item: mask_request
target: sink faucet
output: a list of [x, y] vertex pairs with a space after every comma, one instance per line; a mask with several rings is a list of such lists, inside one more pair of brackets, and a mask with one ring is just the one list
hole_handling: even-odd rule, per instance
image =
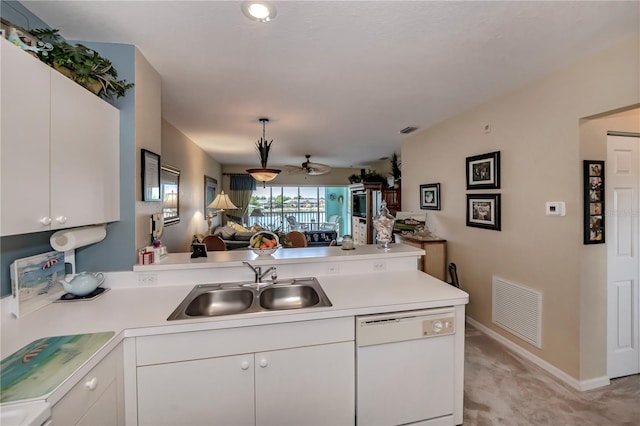
[[277, 277], [277, 271], [275, 266], [270, 267], [263, 273], [260, 266], [255, 267], [248, 262], [244, 261], [242, 263], [251, 268], [255, 275], [254, 283], [258, 283], [271, 271], [271, 279], [276, 281]]

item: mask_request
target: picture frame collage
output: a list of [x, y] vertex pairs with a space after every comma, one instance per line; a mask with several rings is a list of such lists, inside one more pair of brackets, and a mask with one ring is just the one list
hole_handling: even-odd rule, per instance
[[601, 244], [605, 243], [605, 161], [583, 160], [584, 184], [584, 244]]
[[[466, 225], [472, 227], [501, 231], [501, 193], [485, 193], [483, 194], [467, 194], [466, 213]], [[500, 189], [500, 151], [488, 153], [469, 157], [466, 158], [466, 190], [492, 189]]]

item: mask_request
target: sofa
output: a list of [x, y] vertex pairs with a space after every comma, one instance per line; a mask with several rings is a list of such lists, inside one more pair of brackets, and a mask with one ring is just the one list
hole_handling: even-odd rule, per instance
[[337, 240], [337, 232], [334, 230], [316, 230], [312, 231], [304, 231], [307, 241], [307, 247], [322, 246], [329, 246], [332, 240]]
[[[226, 225], [217, 227], [213, 230], [212, 234], [220, 237], [224, 242], [228, 250], [244, 248], [249, 246], [251, 237], [259, 230], [256, 226], [248, 229], [229, 221]], [[204, 237], [203, 235], [196, 235], [194, 238], [194, 242], [201, 242]]]

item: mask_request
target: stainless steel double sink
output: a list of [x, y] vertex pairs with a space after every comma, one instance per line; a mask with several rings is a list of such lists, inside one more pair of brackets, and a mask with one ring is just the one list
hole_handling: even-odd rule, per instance
[[309, 277], [261, 283], [246, 282], [240, 283], [205, 284], [195, 286], [167, 319], [168, 320], [191, 319], [201, 317], [282, 310], [298, 309], [310, 307], [326, 307], [332, 305], [316, 278]]

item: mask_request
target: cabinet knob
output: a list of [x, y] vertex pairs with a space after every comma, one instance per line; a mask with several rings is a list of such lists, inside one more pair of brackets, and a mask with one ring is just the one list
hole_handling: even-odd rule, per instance
[[50, 217], [44, 217], [40, 219], [40, 223], [45, 226], [46, 226], [50, 225], [52, 221]]
[[261, 359], [259, 362], [259, 364], [261, 368], [265, 368], [268, 364], [268, 361], [265, 359]]
[[85, 387], [92, 391], [96, 389], [98, 384], [98, 379], [97, 377], [93, 377], [85, 383]]
[[243, 361], [241, 364], [241, 368], [242, 370], [246, 370], [248, 369], [250, 365], [248, 361]]
[[58, 216], [56, 219], [57, 222], [61, 224], [63, 224], [67, 222], [67, 217], [65, 216]]

